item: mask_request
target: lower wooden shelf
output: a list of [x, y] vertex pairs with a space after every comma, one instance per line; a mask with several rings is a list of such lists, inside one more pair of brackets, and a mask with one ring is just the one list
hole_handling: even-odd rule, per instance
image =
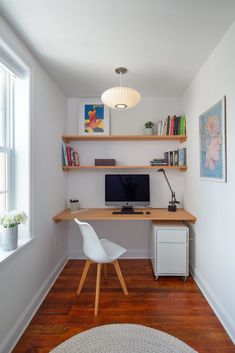
[[103, 166], [96, 166], [89, 165], [85, 166], [63, 166], [63, 170], [66, 171], [78, 171], [84, 169], [171, 169], [175, 170], [186, 171], [187, 170], [187, 166], [136, 166], [132, 165], [126, 166]]

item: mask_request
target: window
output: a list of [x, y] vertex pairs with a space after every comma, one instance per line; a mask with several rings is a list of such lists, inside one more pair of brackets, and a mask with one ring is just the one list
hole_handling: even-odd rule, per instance
[[[19, 247], [24, 244], [31, 238], [30, 225], [30, 165], [29, 160], [30, 152], [29, 105], [29, 69], [24, 63], [0, 37], [0, 212], [7, 212], [15, 209], [24, 211], [29, 217], [29, 222], [18, 229], [19, 239]], [[0, 247], [0, 262], [9, 255], [1, 255], [1, 244]]]
[[14, 129], [13, 123], [14, 101], [14, 80], [16, 79], [13, 74], [6, 69], [2, 66], [0, 66], [0, 212], [8, 211], [14, 208], [14, 204], [13, 200], [14, 196], [14, 187], [13, 183], [14, 167], [14, 161], [13, 163], [14, 153], [13, 133]]

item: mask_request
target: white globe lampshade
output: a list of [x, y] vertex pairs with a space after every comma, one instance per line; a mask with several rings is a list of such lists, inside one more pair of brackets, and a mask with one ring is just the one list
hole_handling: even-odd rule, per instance
[[120, 86], [118, 87], [114, 87], [107, 90], [102, 94], [101, 99], [105, 105], [111, 108], [116, 109], [127, 109], [132, 107], [139, 103], [141, 99], [141, 95], [135, 90], [131, 88]]

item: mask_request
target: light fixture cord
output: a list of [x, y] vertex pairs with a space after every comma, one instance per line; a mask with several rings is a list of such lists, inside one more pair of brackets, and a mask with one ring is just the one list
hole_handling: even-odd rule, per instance
[[121, 88], [122, 82], [122, 72], [120, 72], [119, 77], [120, 75], [119, 80], [119, 84]]

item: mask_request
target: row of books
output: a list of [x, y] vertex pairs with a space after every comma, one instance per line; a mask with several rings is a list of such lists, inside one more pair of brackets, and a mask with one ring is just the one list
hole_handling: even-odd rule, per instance
[[156, 134], [159, 135], [186, 135], [186, 118], [183, 116], [178, 116], [174, 115], [172, 116], [168, 116], [165, 121], [158, 121], [156, 124]]
[[185, 166], [187, 165], [186, 152], [186, 147], [178, 149], [177, 150], [164, 152], [164, 158], [157, 158], [150, 161], [151, 166]]
[[66, 166], [79, 166], [80, 164], [78, 151], [69, 145], [70, 144], [63, 143], [62, 146], [62, 153], [63, 165]]

